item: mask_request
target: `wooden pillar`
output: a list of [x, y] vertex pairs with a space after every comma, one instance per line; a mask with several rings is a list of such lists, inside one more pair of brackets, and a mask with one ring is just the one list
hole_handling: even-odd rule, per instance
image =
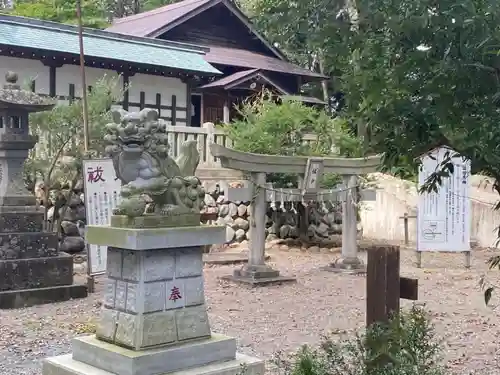
[[128, 111], [129, 107], [129, 87], [130, 75], [127, 73], [123, 73], [123, 93], [124, 91], [123, 99], [122, 108], [127, 111]]
[[368, 259], [366, 283], [366, 322], [367, 326], [377, 322], [383, 323], [387, 321], [392, 314], [399, 312], [400, 302], [400, 251], [399, 246], [374, 246], [368, 250]]
[[140, 91], [140, 110], [144, 109], [145, 107], [145, 93], [144, 91]]
[[[186, 83], [186, 126], [191, 126], [192, 114], [193, 116], [192, 109], [192, 102], [191, 98], [192, 88], [192, 84], [189, 80]], [[200, 127], [201, 125], [202, 124], [200, 120]]]
[[172, 95], [171, 100], [171, 125], [174, 125], [175, 127], [177, 120], [177, 118], [176, 109], [177, 111], [176, 95]]
[[53, 98], [54, 98], [57, 96], [56, 91], [56, 66], [51, 65], [49, 68], [49, 96]]
[[223, 122], [226, 124], [230, 123], [230, 109], [229, 98], [226, 98], [225, 102], [224, 100], [223, 113]]
[[75, 97], [75, 85], [71, 83], [70, 85], [69, 83], [69, 103], [72, 103], [74, 101]]
[[155, 101], [156, 108], [158, 112], [158, 117], [161, 117], [161, 102], [162, 102], [161, 98], [161, 94], [159, 93], [157, 93], [156, 96], [156, 103]]

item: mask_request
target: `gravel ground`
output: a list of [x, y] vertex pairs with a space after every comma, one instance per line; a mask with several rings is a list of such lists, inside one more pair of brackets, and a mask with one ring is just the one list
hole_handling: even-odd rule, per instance
[[[268, 359], [278, 350], [291, 351], [305, 343], [316, 344], [325, 333], [343, 334], [364, 326], [365, 277], [342, 275], [319, 271], [319, 268], [333, 259], [333, 255], [270, 251], [271, 263], [286, 275], [295, 274], [299, 281], [295, 284], [280, 285], [251, 289], [219, 281], [217, 277], [230, 273], [235, 266], [218, 266], [205, 269], [207, 302], [213, 331], [237, 337], [240, 352]], [[402, 274], [419, 278], [420, 302], [425, 303], [432, 316], [439, 336], [443, 339], [446, 350], [446, 359], [452, 374], [460, 375], [479, 374], [483, 375], [500, 374], [500, 335], [497, 309], [485, 306], [478, 285], [479, 278], [487, 269], [485, 262], [492, 251], [474, 251], [472, 271], [463, 270], [463, 256], [459, 254], [423, 254], [423, 269], [412, 267], [413, 255], [411, 251], [402, 251]], [[97, 279], [98, 292], [86, 299], [16, 310], [0, 311], [0, 375], [30, 375], [41, 374], [40, 358], [71, 352], [70, 338], [89, 330], [99, 313], [102, 294], [102, 280]], [[498, 279], [498, 273], [492, 271], [491, 277]], [[409, 306], [411, 301], [403, 301], [403, 306]]]

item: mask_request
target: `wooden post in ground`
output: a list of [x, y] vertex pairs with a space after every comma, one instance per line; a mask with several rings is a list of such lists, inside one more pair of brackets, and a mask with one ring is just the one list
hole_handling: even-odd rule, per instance
[[369, 326], [374, 323], [383, 323], [388, 321], [391, 315], [399, 313], [400, 302], [400, 298], [414, 300], [418, 300], [418, 279], [400, 278], [400, 251], [399, 246], [385, 245], [387, 246], [373, 246], [368, 250], [368, 254], [366, 286], [366, 324]]

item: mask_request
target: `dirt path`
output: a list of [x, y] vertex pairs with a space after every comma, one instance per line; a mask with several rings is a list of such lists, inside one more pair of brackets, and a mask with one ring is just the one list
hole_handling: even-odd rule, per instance
[[[285, 274], [295, 274], [299, 281], [295, 284], [250, 289], [220, 282], [217, 277], [230, 273], [235, 266], [218, 266], [205, 268], [207, 302], [213, 331], [237, 337], [240, 351], [268, 359], [278, 350], [290, 351], [305, 343], [316, 344], [322, 335], [329, 333], [338, 334], [351, 332], [364, 325], [365, 295], [365, 277], [340, 275], [320, 271], [319, 268], [333, 259], [333, 255], [270, 251], [271, 263]], [[482, 295], [478, 288], [478, 280], [486, 270], [485, 261], [492, 252], [486, 251], [476, 251], [473, 256], [473, 268], [470, 272], [463, 269], [463, 256], [459, 254], [423, 254], [423, 270], [412, 267], [413, 255], [410, 251], [402, 251], [402, 274], [419, 278], [420, 288], [420, 302], [425, 303], [432, 315], [438, 333], [443, 340], [446, 350], [446, 360], [453, 374], [460, 375], [481, 374], [500, 374], [500, 329], [497, 310], [485, 306]], [[0, 375], [28, 375], [41, 374], [39, 360], [45, 357], [70, 352], [70, 339], [78, 334], [84, 334], [92, 328], [92, 323], [99, 314], [102, 285], [101, 281], [97, 284], [98, 292], [87, 299], [10, 311], [0, 311]], [[491, 271], [491, 278], [499, 279], [500, 271]], [[404, 301], [403, 306], [408, 305], [410, 301]]]

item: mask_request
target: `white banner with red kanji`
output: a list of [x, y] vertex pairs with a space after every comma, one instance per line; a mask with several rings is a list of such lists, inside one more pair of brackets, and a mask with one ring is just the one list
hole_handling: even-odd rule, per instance
[[[86, 213], [87, 225], [109, 225], [113, 209], [117, 206], [120, 201], [121, 182], [116, 176], [113, 164], [112, 159], [97, 159], [93, 160], [83, 160], [84, 186], [84, 198]], [[106, 272], [107, 252], [107, 247], [89, 244], [87, 243], [89, 275], [95, 275], [102, 274]]]

